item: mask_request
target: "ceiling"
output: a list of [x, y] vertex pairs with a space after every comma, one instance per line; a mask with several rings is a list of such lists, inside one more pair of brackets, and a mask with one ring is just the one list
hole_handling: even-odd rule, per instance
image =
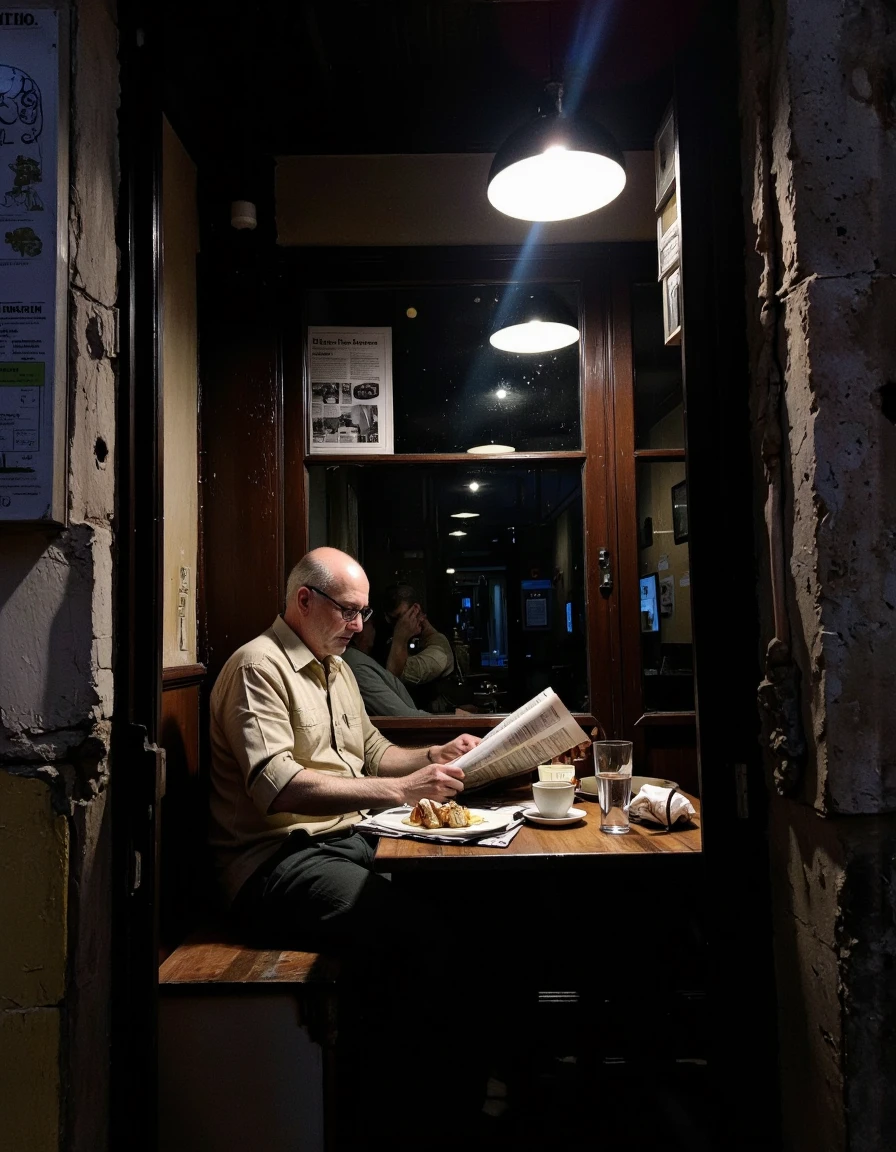
[[545, 82], [553, 76], [566, 84], [566, 109], [578, 108], [608, 127], [624, 150], [652, 148], [655, 131], [672, 92], [671, 58], [690, 31], [699, 0], [591, 0], [575, 3], [541, 0], [405, 0], [338, 3], [333, 0], [279, 0], [229, 13], [217, 0], [162, 0], [164, 99], [166, 113], [196, 161], [245, 166], [274, 155], [493, 152], [511, 130], [535, 113]]

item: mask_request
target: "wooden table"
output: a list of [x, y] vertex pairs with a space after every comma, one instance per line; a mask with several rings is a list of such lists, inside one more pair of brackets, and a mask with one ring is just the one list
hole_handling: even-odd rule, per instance
[[[513, 1111], [519, 1116], [520, 1144], [528, 1146], [526, 1132], [539, 1124], [539, 1101], [560, 1056], [575, 1074], [577, 1090], [586, 1094], [607, 1065], [644, 1063], [649, 1076], [651, 1060], [703, 1052], [698, 1040], [691, 1046], [690, 1032], [698, 1027], [691, 1001], [678, 990], [702, 989], [701, 957], [691, 919], [700, 915], [703, 861], [699, 800], [689, 797], [698, 813], [693, 826], [666, 834], [659, 826], [633, 824], [628, 835], [601, 834], [597, 797], [575, 801], [586, 813], [584, 822], [558, 828], [524, 823], [507, 848], [438, 844], [421, 840], [380, 838], [373, 867], [390, 876], [411, 909], [423, 911], [422, 924], [434, 922], [441, 939], [445, 936], [438, 910], [449, 909], [470, 954], [458, 962], [458, 972], [487, 973], [476, 1013], [513, 1005], [496, 1036], [482, 1039], [484, 1055], [504, 1069]], [[631, 1026], [631, 994], [635, 988], [649, 988], [656, 1030]], [[625, 979], [608, 984], [594, 979], [608, 956]], [[531, 782], [499, 798], [518, 805], [531, 801]], [[489, 807], [500, 797], [488, 795]]]
[[[696, 797], [688, 796], [698, 813], [694, 823], [686, 828], [666, 833], [660, 826], [632, 823], [629, 834], [615, 835], [599, 832], [600, 810], [596, 798], [577, 799], [576, 806], [587, 812], [583, 822], [562, 827], [541, 826], [525, 822], [507, 848], [491, 848], [478, 845], [448, 845], [408, 839], [380, 838], [374, 865], [378, 871], [391, 873], [488, 871], [563, 868], [600, 868], [623, 857], [632, 861], [700, 859], [702, 852], [700, 802]], [[531, 800], [531, 788], [527, 787], [502, 798], [510, 805]], [[498, 801], [491, 795], [488, 800], [490, 806]], [[476, 807], [475, 799], [471, 797], [470, 806]]]

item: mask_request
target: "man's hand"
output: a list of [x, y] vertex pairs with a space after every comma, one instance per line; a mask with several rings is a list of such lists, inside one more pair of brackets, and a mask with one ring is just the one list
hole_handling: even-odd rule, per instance
[[401, 786], [404, 796], [404, 802], [413, 806], [423, 798], [443, 802], [456, 798], [457, 794], [463, 790], [463, 773], [462, 769], [433, 764], [417, 770], [401, 779]]
[[441, 746], [433, 746], [430, 750], [430, 758], [434, 764], [444, 764], [449, 763], [476, 746], [481, 742], [481, 738], [464, 733], [448, 743]]
[[419, 633], [420, 638], [426, 640], [437, 631], [425, 614], [421, 613]]

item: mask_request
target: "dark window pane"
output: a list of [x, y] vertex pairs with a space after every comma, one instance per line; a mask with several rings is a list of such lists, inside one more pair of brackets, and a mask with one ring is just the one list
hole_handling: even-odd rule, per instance
[[694, 706], [689, 554], [687, 535], [685, 468], [684, 462], [642, 462], [638, 463], [639, 573], [641, 588], [641, 639], [644, 706], [646, 711], [669, 711], [692, 710]]
[[580, 450], [581, 438], [578, 343], [553, 352], [526, 355], [503, 352], [489, 344], [489, 334], [511, 305], [532, 293], [549, 292], [575, 324], [579, 317], [578, 285], [466, 285], [354, 291], [315, 291], [307, 294], [308, 324], [391, 326], [393, 339], [394, 445], [395, 453], [435, 453], [464, 452], [474, 446], [491, 443], [508, 445], [518, 451]]
[[661, 284], [634, 284], [632, 288], [632, 324], [635, 424], [635, 449], [666, 448], [684, 448], [681, 359], [681, 348], [676, 346], [666, 347], [664, 341]]
[[552, 686], [572, 711], [588, 711], [587, 699], [581, 466], [579, 462], [484, 464], [411, 465], [374, 464], [309, 465], [309, 522], [311, 547], [330, 544], [357, 556], [370, 578], [372, 605], [389, 583], [408, 582], [418, 590], [434, 627], [450, 637], [466, 674], [465, 701], [502, 712], [513, 710], [546, 686]]

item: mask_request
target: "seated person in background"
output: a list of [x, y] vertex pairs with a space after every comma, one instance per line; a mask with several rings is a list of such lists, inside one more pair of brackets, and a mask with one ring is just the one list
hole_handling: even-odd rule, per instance
[[[383, 594], [383, 608], [386, 619], [393, 629], [385, 660], [386, 668], [410, 688], [415, 701], [438, 713], [454, 712], [455, 704], [444, 691], [452, 681], [455, 665], [453, 649], [446, 635], [436, 630], [429, 620], [421, 604], [416, 590], [409, 584], [399, 583], [388, 587]], [[419, 638], [419, 646], [413, 653], [409, 649], [410, 641]]]
[[354, 634], [352, 641], [346, 649], [343, 658], [351, 669], [358, 683], [366, 711], [370, 716], [396, 716], [425, 717], [433, 714], [417, 708], [408, 690], [399, 678], [376, 661], [371, 654], [375, 643], [376, 627], [372, 617], [364, 622], [362, 631]]

